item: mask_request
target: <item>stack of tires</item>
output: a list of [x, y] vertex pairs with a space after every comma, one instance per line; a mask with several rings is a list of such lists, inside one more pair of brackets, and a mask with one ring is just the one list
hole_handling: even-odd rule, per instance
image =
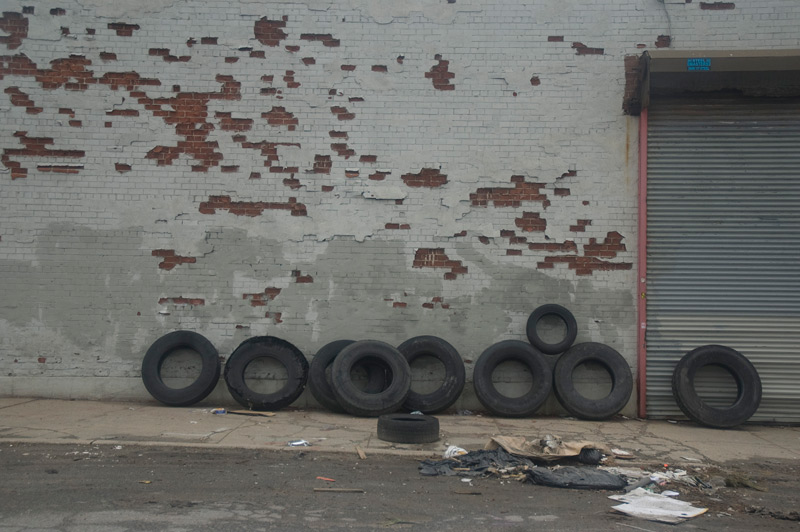
[[[534, 414], [544, 403], [552, 390], [563, 407], [571, 414], [580, 419], [593, 420], [607, 419], [618, 413], [627, 403], [632, 392], [633, 382], [630, 368], [622, 355], [608, 345], [592, 342], [573, 345], [578, 333], [577, 323], [571, 312], [560, 305], [549, 304], [538, 307], [530, 316], [527, 323], [526, 332], [530, 343], [513, 340], [502, 341], [491, 346], [482, 353], [474, 368], [473, 381], [477, 398], [493, 414], [506, 417], [526, 417]], [[589, 399], [577, 391], [573, 377], [574, 370], [585, 363], [596, 363], [608, 370], [612, 383], [611, 390], [606, 397], [599, 399]], [[515, 361], [525, 366], [532, 377], [532, 385], [526, 393], [517, 397], [506, 396], [498, 390], [493, 381], [493, 374], [499, 365], [509, 361]], [[553, 343], [546, 342], [540, 336], [537, 329], [540, 320], [550, 316], [555, 316], [563, 321], [566, 331], [563, 338]], [[558, 357], [552, 370], [547, 356]]]

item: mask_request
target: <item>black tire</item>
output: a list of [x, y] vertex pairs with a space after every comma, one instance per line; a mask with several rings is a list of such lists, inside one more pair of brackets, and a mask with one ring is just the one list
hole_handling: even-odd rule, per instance
[[[531, 344], [543, 353], [553, 355], [562, 353], [569, 349], [577, 337], [577, 323], [573, 315], [568, 309], [556, 304], [547, 304], [539, 307], [532, 312], [527, 322], [526, 329], [527, 336]], [[537, 323], [545, 316], [551, 315], [556, 316], [562, 320], [566, 327], [566, 333], [563, 339], [556, 343], [548, 343], [541, 339], [537, 331]]]
[[379, 417], [377, 424], [377, 437], [384, 441], [400, 443], [431, 443], [439, 440], [439, 422], [437, 418], [426, 415], [404, 414], [387, 414]]
[[[211, 393], [218, 383], [220, 374], [220, 362], [217, 350], [210, 341], [200, 334], [190, 331], [174, 331], [163, 336], [156, 340], [147, 351], [142, 362], [142, 379], [145, 386], [152, 397], [169, 406], [188, 406], [196, 403], [207, 397]], [[202, 365], [200, 374], [196, 380], [188, 386], [181, 389], [171, 388], [165, 385], [161, 376], [161, 369], [165, 359], [178, 349], [187, 349], [192, 350], [199, 354], [202, 360]]]
[[[531, 415], [540, 408], [547, 398], [552, 388], [552, 372], [544, 355], [525, 342], [513, 340], [507, 340], [495, 344], [486, 349], [479, 358], [474, 367], [473, 380], [476, 395], [481, 403], [491, 412], [496, 415], [506, 417], [526, 417]], [[492, 375], [497, 366], [503, 362], [514, 360], [527, 366], [531, 374], [533, 381], [530, 391], [519, 397], [510, 397], [503, 395], [497, 390], [492, 381]]]
[[[698, 423], [715, 428], [732, 428], [745, 422], [756, 412], [761, 402], [762, 388], [760, 377], [754, 366], [744, 355], [729, 347], [718, 345], [705, 345], [688, 352], [678, 363], [673, 373], [672, 382], [673, 395], [679, 407], [688, 418]], [[737, 384], [737, 399], [731, 406], [720, 408], [711, 406], [702, 400], [697, 393], [694, 386], [694, 380], [698, 370], [709, 365], [719, 366], [730, 372]]]
[[[411, 379], [410, 368], [402, 354], [392, 346], [383, 342], [372, 340], [364, 340], [355, 342], [344, 348], [334, 360], [331, 373], [332, 389], [339, 404], [350, 414], [365, 417], [375, 417], [398, 410], [406, 399], [410, 390]], [[359, 389], [351, 379], [351, 371], [357, 364], [378, 365], [386, 368], [387, 385], [381, 392], [373, 393]]]
[[[243, 406], [252, 410], [278, 410], [291, 404], [301, 395], [307, 380], [309, 365], [303, 354], [299, 349], [289, 342], [279, 338], [270, 336], [263, 336], [249, 339], [241, 343], [231, 355], [228, 360], [225, 367], [224, 376], [228, 389], [234, 399]], [[287, 374], [287, 380], [283, 387], [275, 392], [266, 394], [256, 392], [248, 387], [245, 381], [245, 372], [249, 364], [259, 358], [271, 358], [285, 366]]]
[[[331, 369], [334, 360], [341, 350], [354, 342], [353, 340], [337, 340], [324, 345], [311, 360], [308, 376], [308, 386], [314, 398], [325, 408], [333, 412], [341, 413], [346, 412], [337, 401], [332, 389], [331, 378]], [[386, 381], [385, 368], [377, 365], [371, 365], [364, 368], [368, 375], [368, 382], [364, 390], [368, 393], [378, 393], [386, 387]]]
[[[629, 401], [634, 386], [630, 367], [622, 355], [612, 348], [604, 344], [591, 342], [574, 345], [557, 360], [554, 370], [554, 388], [557, 399], [568, 412], [579, 419], [592, 420], [608, 419], [618, 413]], [[586, 362], [595, 362], [605, 367], [611, 376], [612, 388], [606, 397], [599, 399], [590, 399], [583, 396], [576, 390], [573, 380], [573, 370]]]
[[424, 356], [434, 357], [444, 365], [445, 373], [442, 385], [431, 393], [423, 394], [411, 390], [402, 406], [409, 411], [420, 411], [426, 414], [439, 412], [448, 408], [457, 400], [464, 388], [466, 376], [463, 360], [458, 352], [451, 344], [440, 338], [433, 336], [419, 336], [403, 342], [398, 348], [410, 366], [417, 358]]

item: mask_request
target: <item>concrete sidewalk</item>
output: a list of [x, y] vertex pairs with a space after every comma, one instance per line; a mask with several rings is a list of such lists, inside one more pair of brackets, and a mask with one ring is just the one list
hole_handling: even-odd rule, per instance
[[285, 450], [289, 441], [303, 439], [312, 444], [308, 451], [355, 453], [356, 445], [368, 454], [393, 454], [425, 457], [441, 453], [450, 443], [471, 450], [483, 448], [492, 435], [517, 435], [532, 439], [553, 433], [565, 440], [591, 440], [635, 453], [636, 462], [683, 463], [715, 463], [733, 460], [800, 460], [800, 427], [750, 426], [729, 430], [708, 429], [687, 421], [677, 422], [618, 419], [602, 422], [581, 421], [568, 418], [537, 417], [524, 419], [510, 419], [476, 415], [439, 415], [442, 439], [435, 443], [419, 445], [390, 443], [379, 440], [376, 435], [376, 420], [323, 411], [289, 409], [276, 412], [273, 417], [258, 417], [211, 414], [212, 405], [177, 408], [166, 407], [155, 402], [132, 403], [15, 398], [0, 398], [0, 443], [32, 442], [41, 443], [86, 443], [116, 445], [135, 444], [146, 445]]

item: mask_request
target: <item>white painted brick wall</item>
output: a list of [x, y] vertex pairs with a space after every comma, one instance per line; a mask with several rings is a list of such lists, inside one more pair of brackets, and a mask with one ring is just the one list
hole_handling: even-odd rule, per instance
[[[607, 342], [636, 366], [635, 269], [579, 274], [565, 264], [540, 269], [547, 257], [581, 257], [591, 238], [601, 243], [612, 231], [622, 235], [625, 249], [607, 262], [636, 266], [637, 119], [621, 114], [625, 56], [653, 48], [659, 35], [670, 35], [675, 49], [766, 49], [799, 47], [800, 5], [794, 0], [736, 0], [734, 9], [708, 10], [698, 1], [547, 0], [534, 3], [458, 1], [454, 3], [367, 1], [275, 3], [218, 0], [117, 2], [91, 0], [59, 2], [65, 15], [51, 15], [52, 4], [1, 0], [5, 23], [22, 13], [28, 32], [18, 43], [3, 25], [0, 132], [5, 165], [0, 168], [0, 393], [69, 397], [147, 398], [138, 376], [141, 357], [151, 342], [172, 329], [191, 329], [206, 335], [226, 357], [246, 337], [264, 333], [286, 338], [310, 356], [323, 344], [342, 337], [380, 339], [396, 345], [414, 335], [435, 334], [453, 342], [471, 366], [484, 348], [502, 339], [523, 339], [526, 316], [540, 304], [558, 302], [572, 309], [581, 329], [577, 340]], [[198, 158], [183, 153], [166, 166], [147, 156], [156, 146], [173, 147], [186, 139], [128, 90], [97, 82], [106, 74], [126, 72], [160, 80], [160, 85], [136, 87], [166, 111], [175, 109], [166, 100], [188, 92], [220, 93], [219, 74], [240, 82], [241, 99], [205, 99], [207, 140], [224, 159], [200, 172]], [[540, 185], [551, 205], [526, 200], [518, 207], [474, 206], [469, 197], [481, 188], [513, 188], [512, 175]], [[229, 196], [232, 202], [303, 203], [306, 217], [268, 208], [256, 216], [239, 216], [221, 208], [207, 215], [199, 207], [212, 196]], [[52, 62], [75, 55], [87, 58], [92, 83], [78, 91], [42, 86], [54, 78]], [[445, 280], [447, 269], [413, 268], [417, 248], [437, 248], [469, 270]], [[263, 17], [286, 21], [286, 38], [274, 47], [257, 42], [253, 26]], [[83, 150], [81, 157], [22, 154], [19, 133], [54, 140], [47, 150]], [[240, 134], [249, 141], [300, 144], [277, 147], [279, 167], [299, 167], [295, 174], [270, 172], [261, 150], [243, 147]], [[448, 183], [434, 188], [408, 186], [400, 176], [439, 169]], [[436, 65], [445, 60], [455, 90], [437, 90], [426, 74]], [[281, 106], [298, 120], [294, 130], [268, 124], [261, 114]], [[538, 213], [547, 223], [546, 232], [523, 232], [514, 222], [526, 212]], [[153, 250], [169, 250], [196, 261], [162, 270]], [[253, 121], [248, 131], [226, 131], [218, 112]], [[251, 306], [248, 295], [269, 287], [282, 289], [266, 306]], [[529, 250], [526, 243], [558, 243], [574, 241], [576, 252]], [[9, 65], [24, 54], [40, 72], [15, 72]], [[83, 165], [76, 173], [42, 172], [39, 165]], [[312, 173], [316, 156], [330, 156], [331, 173]], [[149, 50], [168, 49], [171, 56], [191, 56], [188, 62], [166, 62]], [[302, 39], [302, 34], [330, 34], [339, 47]], [[138, 24], [130, 37], [117, 35], [112, 23]], [[601, 55], [577, 55], [573, 42], [604, 50]], [[204, 305], [159, 303], [160, 298], [204, 299]], [[28, 96], [38, 113], [11, 97], [16, 89]], [[340, 121], [330, 108], [343, 107], [356, 117]], [[356, 154], [342, 158], [330, 145], [344, 144]], [[11, 179], [14, 162], [27, 169], [27, 176]], [[137, 110], [138, 116], [109, 116], [115, 110]], [[583, 232], [569, 229], [580, 220], [591, 220]], [[289, 70], [300, 87], [289, 88], [284, 77]], [[512, 245], [505, 230], [528, 241]], [[470, 390], [461, 405], [477, 406]], [[361, 155], [376, 155], [377, 162], [360, 162]], [[314, 282], [296, 283], [295, 271]], [[217, 37], [217, 44], [201, 44], [203, 37]], [[331, 138], [331, 131], [347, 132], [347, 138]], [[116, 60], [102, 60], [102, 52], [116, 54]], [[372, 72], [372, 65], [385, 65], [387, 72]]]

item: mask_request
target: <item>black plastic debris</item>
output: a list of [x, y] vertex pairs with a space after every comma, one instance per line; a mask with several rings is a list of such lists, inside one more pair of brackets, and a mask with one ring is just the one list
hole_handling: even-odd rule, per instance
[[466, 454], [443, 460], [434, 460], [430, 459], [420, 462], [419, 471], [422, 476], [436, 476], [440, 475], [451, 476], [455, 475], [462, 476], [481, 476], [498, 472], [502, 473], [516, 471], [525, 471], [536, 467], [532, 461], [526, 458], [515, 456], [501, 449], [483, 450], [472, 451]]
[[569, 466], [555, 469], [537, 468], [526, 472], [527, 478], [526, 482], [552, 487], [578, 489], [617, 490], [622, 490], [627, 486], [627, 482], [620, 476], [598, 469], [586, 467], [573, 467]]
[[598, 465], [602, 461], [603, 455], [601, 451], [597, 449], [589, 448], [583, 448], [578, 456], [578, 461], [583, 464], [588, 465]]

